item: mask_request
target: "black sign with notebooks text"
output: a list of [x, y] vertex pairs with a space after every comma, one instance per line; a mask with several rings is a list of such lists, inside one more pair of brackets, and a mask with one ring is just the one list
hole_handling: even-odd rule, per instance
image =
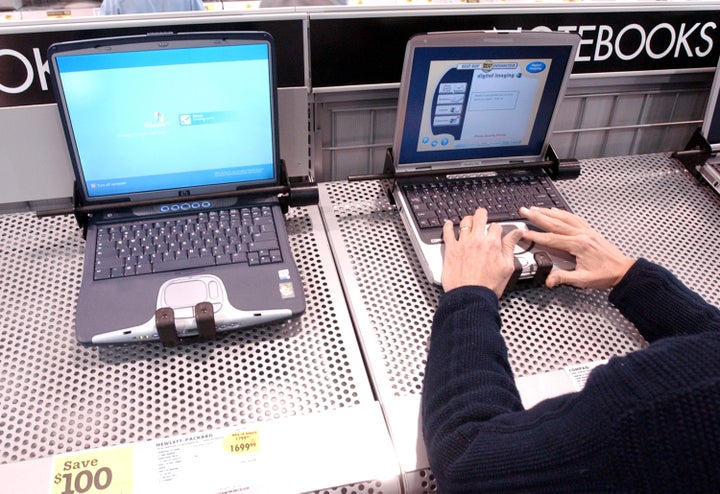
[[[582, 40], [573, 71], [578, 74], [696, 70], [715, 66], [720, 52], [720, 11], [587, 12], [570, 10], [560, 13], [497, 13], [484, 10], [448, 9], [443, 16], [431, 11], [390, 13], [386, 16], [351, 16], [340, 18], [310, 18], [309, 33], [311, 85], [317, 87], [394, 83], [399, 82], [405, 46], [410, 36], [422, 32], [477, 29], [566, 31], [578, 33]], [[278, 66], [278, 82], [280, 87], [304, 86], [304, 29], [302, 20], [294, 19], [168, 26], [140, 27], [30, 33], [0, 34], [0, 107], [41, 104], [55, 102], [49, 84], [46, 49], [54, 42], [131, 34], [142, 34], [148, 31], [259, 30], [270, 32], [275, 37]], [[224, 81], [208, 81], [209, 88]]]
[[715, 67], [720, 51], [720, 11], [589, 12], [585, 11], [554, 13], [494, 13], [490, 11], [479, 12], [464, 9], [445, 15], [413, 15], [310, 20], [311, 74], [314, 87], [319, 87], [399, 82], [406, 42], [412, 35], [425, 32], [463, 30], [538, 30], [575, 32], [582, 38], [573, 72], [577, 74], [694, 69]]

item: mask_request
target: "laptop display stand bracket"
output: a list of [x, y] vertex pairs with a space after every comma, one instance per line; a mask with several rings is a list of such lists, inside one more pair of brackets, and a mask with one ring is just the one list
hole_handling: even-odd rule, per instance
[[[545, 160], [532, 163], [521, 163], [517, 164], [511, 163], [497, 168], [506, 169], [520, 169], [543, 168], [551, 179], [555, 181], [560, 180], [574, 179], [580, 176], [581, 166], [578, 160], [573, 158], [565, 159], [560, 159], [554, 149], [549, 145], [545, 156]], [[387, 196], [391, 204], [395, 204], [393, 197], [393, 192], [397, 182], [397, 176], [394, 169], [394, 158], [392, 148], [387, 148], [384, 163], [382, 174], [376, 174], [349, 176], [347, 181], [380, 180], [392, 180], [390, 187], [386, 190]], [[420, 176], [438, 174], [436, 170], [421, 170], [413, 173], [408, 173], [402, 175], [405, 177]], [[456, 173], [467, 173], [468, 169], [456, 170], [449, 169], [442, 172], [446, 174]]]
[[544, 167], [552, 180], [560, 180], [575, 179], [579, 177], [581, 171], [581, 167], [579, 162], [576, 158], [560, 159], [552, 146], [548, 145], [544, 163], [548, 165]]
[[82, 230], [82, 238], [86, 239], [87, 235], [87, 231], [89, 220], [89, 214], [83, 211], [80, 197], [80, 193], [79, 188], [75, 180], [73, 183], [73, 208], [72, 213], [74, 216], [79, 228]]
[[688, 172], [700, 181], [699, 167], [703, 166], [708, 159], [712, 156], [712, 150], [710, 144], [702, 133], [701, 128], [697, 128], [691, 136], [684, 150], [674, 152], [671, 156], [681, 162]]
[[[576, 179], [580, 174], [581, 168], [579, 161], [573, 158], [567, 159], [559, 159], [552, 146], [548, 146], [544, 160], [535, 162], [509, 163], [497, 165], [493, 165], [493, 170], [522, 170], [542, 168], [547, 172], [551, 179], [556, 180]], [[354, 175], [347, 178], [349, 182], [357, 181], [386, 179], [396, 179], [397, 176], [394, 170], [394, 165], [393, 152], [392, 148], [387, 148], [385, 157], [383, 171], [381, 174]], [[415, 177], [431, 175], [438, 175], [438, 170], [429, 170], [419, 170], [403, 173], [402, 177]], [[467, 168], [457, 169], [449, 169], [442, 170], [442, 174], [464, 173], [468, 173], [473, 170]]]
[[[283, 160], [281, 170], [281, 185], [208, 194], [193, 196], [197, 199], [215, 199], [219, 198], [248, 196], [253, 194], [262, 195], [276, 193], [283, 213], [287, 213], [289, 207], [299, 207], [318, 204], [319, 198], [317, 183], [312, 181], [307, 176], [299, 177], [288, 177], [285, 165]], [[73, 214], [79, 227], [83, 230], [83, 238], [86, 238], [87, 229], [90, 214], [96, 211], [107, 211], [107, 204], [91, 205], [86, 205], [82, 203], [78, 185], [74, 181], [72, 204], [70, 208], [36, 211], [36, 216], [40, 217]], [[166, 203], [168, 198], [137, 201], [129, 201], [115, 205], [117, 209]]]
[[174, 312], [173, 308], [165, 307], [158, 309], [155, 313], [155, 324], [158, 335], [164, 347], [168, 347], [213, 340], [218, 338], [217, 326], [214, 317], [214, 312], [212, 304], [206, 301], [197, 304], [194, 308], [194, 312], [198, 333], [197, 335], [185, 337], [180, 337], [177, 332], [175, 321]]
[[287, 213], [290, 207], [300, 207], [312, 205], [317, 205], [319, 201], [319, 196], [317, 183], [311, 180], [309, 176], [290, 177], [287, 172], [287, 168], [284, 160], [281, 160], [281, 180], [287, 191], [278, 195], [283, 214]]

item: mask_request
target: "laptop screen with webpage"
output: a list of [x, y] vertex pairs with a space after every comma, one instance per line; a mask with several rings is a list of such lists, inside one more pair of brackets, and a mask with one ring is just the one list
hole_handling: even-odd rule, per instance
[[475, 166], [511, 160], [538, 160], [544, 157], [559, 94], [564, 90], [577, 45], [577, 36], [554, 33], [523, 33], [522, 37], [509, 33], [475, 33], [459, 38], [457, 33], [452, 33], [452, 43], [444, 42], [442, 33], [419, 36], [409, 43], [406, 54], [394, 146], [396, 172], [441, 166]]
[[279, 163], [275, 127], [276, 116], [271, 42], [269, 37], [250, 36], [251, 39], [224, 39], [211, 44], [205, 39], [200, 46], [192, 46], [193, 42], [159, 44], [142, 42], [118, 47], [89, 47], [86, 53], [58, 54], [54, 59], [62, 99], [59, 103], [66, 116], [66, 132], [74, 151], [72, 158], [86, 201], [160, 197], [214, 192], [276, 183]]

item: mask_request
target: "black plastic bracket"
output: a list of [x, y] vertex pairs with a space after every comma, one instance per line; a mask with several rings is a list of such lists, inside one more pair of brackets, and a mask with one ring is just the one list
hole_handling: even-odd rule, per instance
[[390, 205], [396, 205], [394, 194], [395, 187], [397, 186], [397, 182], [394, 171], [394, 161], [393, 152], [392, 148], [387, 148], [383, 168], [383, 175], [391, 178], [391, 182], [389, 186], [385, 189], [386, 195]]
[[281, 168], [282, 172], [281, 181], [287, 188], [287, 192], [279, 195], [281, 207], [283, 214], [287, 213], [290, 207], [299, 207], [313, 205], [317, 205], [319, 201], [319, 196], [317, 183], [310, 180], [309, 176], [295, 177], [288, 176], [285, 160], [281, 160]]
[[536, 272], [533, 278], [533, 286], [543, 286], [554, 265], [550, 256], [545, 251], [539, 251], [534, 253], [534, 258], [537, 268]]
[[383, 175], [393, 176], [395, 175], [394, 164], [394, 157], [392, 148], [387, 148], [384, 161], [383, 168]]
[[179, 337], [177, 333], [173, 308], [159, 308], [155, 313], [155, 323], [157, 332], [164, 346], [176, 346], [179, 342]]
[[214, 316], [214, 312], [212, 303], [206, 301], [197, 304], [194, 308], [194, 313], [197, 326], [199, 339], [206, 340], [215, 339], [217, 336], [217, 330]]
[[700, 178], [698, 167], [704, 165], [707, 160], [712, 156], [712, 150], [710, 144], [702, 133], [701, 128], [697, 128], [691, 136], [684, 150], [674, 152], [671, 156], [681, 162], [686, 169], [696, 178]]
[[87, 230], [89, 221], [89, 217], [88, 213], [83, 211], [81, 202], [79, 188], [75, 180], [73, 183], [73, 214], [79, 227], [82, 231], [82, 236], [85, 240], [87, 236]]
[[164, 347], [173, 347], [182, 344], [201, 342], [217, 339], [219, 335], [215, 321], [213, 305], [207, 301], [196, 304], [194, 308], [194, 314], [198, 332], [197, 336], [180, 337], [177, 331], [173, 309], [166, 307], [158, 309], [155, 313], [155, 324], [158, 335]]
[[581, 167], [579, 161], [573, 158], [567, 159], [560, 159], [551, 145], [547, 147], [545, 160], [550, 163], [546, 170], [551, 179], [556, 180], [561, 180], [574, 179], [579, 177], [581, 171]]
[[504, 293], [508, 293], [514, 290], [519, 280], [523, 270], [523, 267], [519, 259], [515, 257], [514, 260], [514, 270], [505, 288]]

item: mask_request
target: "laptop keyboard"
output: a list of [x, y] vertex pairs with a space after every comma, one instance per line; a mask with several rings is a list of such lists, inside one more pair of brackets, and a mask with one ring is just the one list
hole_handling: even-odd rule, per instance
[[565, 209], [564, 204], [547, 176], [512, 175], [473, 178], [465, 179], [448, 179], [442, 182], [403, 185], [403, 191], [415, 216], [418, 226], [422, 229], [441, 227], [448, 218], [457, 225], [462, 217], [474, 214], [475, 210], [480, 207], [487, 209], [489, 222], [515, 220], [520, 218], [518, 211], [522, 206], [557, 207]]
[[195, 213], [185, 216], [175, 217], [169, 220], [126, 223], [110, 226], [103, 225], [98, 227], [94, 279], [104, 279], [227, 264], [237, 264], [256, 265], [283, 262], [271, 207], [257, 207]]

